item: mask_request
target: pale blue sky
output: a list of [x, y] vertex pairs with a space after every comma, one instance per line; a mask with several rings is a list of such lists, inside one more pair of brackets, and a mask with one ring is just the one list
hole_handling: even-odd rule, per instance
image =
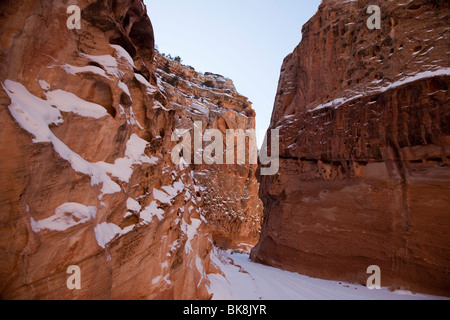
[[193, 66], [197, 71], [218, 73], [233, 80], [238, 92], [248, 97], [256, 110], [257, 134], [266, 130], [270, 122], [282, 61], [297, 46], [301, 39], [301, 28], [316, 12], [321, 1], [317, 0], [157, 0], [144, 0], [154, 29], [156, 43], [160, 52], [181, 57], [184, 64]]

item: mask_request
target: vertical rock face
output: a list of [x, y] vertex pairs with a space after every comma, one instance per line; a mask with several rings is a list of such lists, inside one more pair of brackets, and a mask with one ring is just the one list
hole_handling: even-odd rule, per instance
[[[156, 58], [158, 77], [172, 106], [177, 112], [176, 128], [194, 130], [194, 122], [201, 123], [203, 135], [208, 130], [217, 129], [223, 137], [224, 164], [202, 165], [193, 165], [194, 178], [203, 194], [203, 209], [211, 230], [214, 243], [217, 247], [247, 251], [258, 242], [262, 216], [262, 204], [258, 196], [258, 183], [255, 175], [257, 164], [250, 164], [249, 153], [249, 141], [246, 145], [246, 159], [245, 164], [226, 164], [227, 136], [231, 130], [241, 130], [250, 134], [255, 130], [255, 112], [247, 98], [238, 93], [231, 80], [220, 75], [209, 73], [201, 74], [192, 69], [157, 53]], [[235, 145], [233, 152], [237, 154], [238, 150]], [[192, 159], [194, 159], [194, 150], [192, 150]], [[203, 143], [203, 148], [210, 143]]]
[[260, 242], [252, 252], [252, 258], [257, 261], [318, 277], [366, 283], [368, 265], [378, 265], [381, 269], [381, 285], [448, 295], [450, 291], [450, 115], [448, 91], [450, 68], [448, 54], [449, 33], [447, 23], [450, 13], [449, 2], [417, 0], [413, 1], [384, 1], [376, 3], [381, 9], [381, 30], [369, 30], [366, 26], [368, 4], [364, 1], [323, 1], [317, 13], [304, 27], [301, 44], [284, 60], [270, 129], [280, 128], [280, 170], [278, 175], [261, 177], [260, 196], [264, 204], [264, 220]]
[[[210, 260], [213, 250], [213, 235], [224, 227], [223, 238], [230, 237], [227, 223], [251, 243], [256, 241], [258, 213], [247, 221], [225, 220], [227, 211], [217, 211], [216, 195], [226, 188], [225, 175], [241, 187], [242, 194], [229, 195], [252, 207], [246, 193], [255, 194], [257, 183], [254, 177], [254, 167], [246, 166], [241, 170], [175, 165], [171, 159], [171, 151], [176, 144], [171, 138], [176, 128], [189, 129], [193, 119], [199, 119], [207, 126], [222, 128], [252, 128], [254, 124], [253, 113], [246, 99], [236, 93], [231, 82], [219, 76], [209, 75], [221, 90], [199, 89], [198, 97], [208, 98], [202, 104], [166, 82], [155, 66], [154, 38], [151, 24], [141, 0], [117, 0], [77, 1], [82, 13], [81, 29], [68, 29], [66, 25], [68, 2], [43, 1], [3, 1], [0, 5], [0, 55], [1, 59], [0, 122], [0, 230], [0, 297], [9, 299], [209, 299], [207, 274], [216, 271]], [[67, 270], [70, 265], [79, 266], [81, 273], [81, 290], [69, 290], [66, 284]], [[220, 99], [224, 106], [215, 108], [209, 105], [217, 104]], [[214, 191], [205, 190], [214, 184]]]

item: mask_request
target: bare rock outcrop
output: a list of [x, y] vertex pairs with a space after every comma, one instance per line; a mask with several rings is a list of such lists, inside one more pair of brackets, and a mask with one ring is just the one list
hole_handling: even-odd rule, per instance
[[304, 25], [301, 44], [284, 60], [270, 129], [280, 129], [280, 170], [278, 175], [261, 177], [260, 196], [264, 205], [264, 220], [260, 242], [251, 253], [254, 260], [317, 277], [366, 283], [368, 265], [378, 265], [381, 269], [381, 285], [446, 295], [450, 295], [450, 115], [448, 91], [450, 70], [448, 51], [449, 35], [447, 22], [450, 14], [449, 3], [444, 1], [379, 1], [381, 16], [381, 30], [369, 30], [366, 26], [368, 1], [330, 1], [322, 2], [316, 15]]

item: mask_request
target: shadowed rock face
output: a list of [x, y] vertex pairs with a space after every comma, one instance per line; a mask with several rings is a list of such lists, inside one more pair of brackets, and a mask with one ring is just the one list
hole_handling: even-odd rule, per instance
[[[257, 184], [254, 174], [255, 168], [247, 165], [242, 171], [227, 169], [178, 166], [172, 162], [170, 153], [176, 142], [170, 141], [173, 131], [193, 122], [189, 104], [182, 103], [182, 90], [165, 83], [156, 67], [152, 27], [142, 0], [118, 1], [114, 0], [76, 1], [82, 12], [81, 30], [69, 30], [66, 26], [68, 2], [43, 1], [3, 1], [0, 5], [0, 54], [1, 60], [0, 129], [0, 296], [5, 299], [209, 299], [207, 273], [217, 272], [209, 257], [213, 254], [214, 230], [223, 228], [224, 240], [230, 238], [229, 225], [237, 234], [236, 239], [256, 242], [259, 225], [249, 227], [251, 220], [258, 224], [261, 212], [244, 222], [230, 221], [221, 224], [221, 211], [213, 211], [218, 205], [214, 200], [228, 185], [220, 182], [228, 174], [231, 182], [238, 184], [242, 194], [229, 195], [237, 202], [244, 202], [247, 192], [256, 198]], [[211, 127], [255, 127], [251, 107], [245, 98], [234, 92], [215, 92], [206, 89], [198, 95], [213, 101], [215, 117], [198, 116]], [[81, 270], [81, 290], [69, 290], [66, 285], [67, 267], [77, 264]], [[215, 75], [204, 75], [213, 78], [225, 88], [232, 89], [232, 84]], [[227, 240], [226, 244], [234, 248], [240, 244]], [[220, 96], [223, 101], [222, 109], [216, 105]], [[214, 182], [216, 189], [204, 191]]]
[[304, 26], [301, 44], [284, 60], [270, 128], [280, 128], [280, 170], [278, 175], [260, 177], [260, 196], [264, 205], [264, 220], [260, 242], [251, 253], [254, 260], [317, 277], [350, 281], [365, 284], [368, 277], [366, 270], [369, 265], [380, 265], [382, 286], [407, 288], [411, 290], [450, 295], [450, 169], [450, 114], [448, 92], [450, 68], [448, 54], [448, 27], [445, 22], [450, 14], [449, 4], [442, 1], [386, 1], [381, 3], [382, 23], [381, 30], [367, 30], [366, 2], [323, 1], [316, 15]]

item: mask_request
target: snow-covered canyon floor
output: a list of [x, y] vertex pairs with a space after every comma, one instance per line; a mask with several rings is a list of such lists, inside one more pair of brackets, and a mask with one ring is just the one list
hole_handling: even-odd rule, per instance
[[217, 274], [210, 274], [209, 277], [211, 282], [209, 290], [213, 295], [213, 300], [422, 300], [449, 299], [444, 297], [413, 293], [401, 290], [391, 291], [387, 288], [376, 289], [370, 290], [364, 286], [336, 281], [322, 280], [275, 268], [250, 261], [249, 254], [231, 253], [218, 250], [218, 258], [214, 261], [220, 268], [227, 278]]

